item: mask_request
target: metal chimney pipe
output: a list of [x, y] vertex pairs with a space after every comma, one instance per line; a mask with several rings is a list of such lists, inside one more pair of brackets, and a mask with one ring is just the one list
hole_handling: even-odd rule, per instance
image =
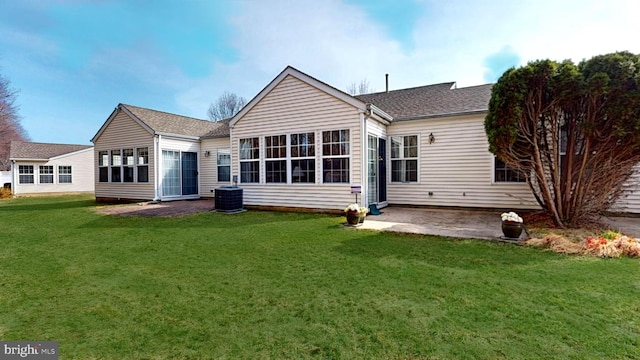
[[387, 74], [389, 73], [385, 74], [386, 87], [386, 91], [388, 94], [389, 90], [389, 74]]

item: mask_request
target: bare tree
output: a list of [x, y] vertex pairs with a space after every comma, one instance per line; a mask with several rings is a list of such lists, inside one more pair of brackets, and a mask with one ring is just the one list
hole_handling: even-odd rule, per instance
[[370, 85], [370, 84], [366, 78], [362, 80], [361, 80], [359, 84], [357, 84], [354, 82], [350, 84], [347, 88], [347, 92], [352, 96], [371, 93], [376, 91]]
[[214, 121], [218, 121], [230, 118], [239, 112], [246, 103], [246, 99], [233, 93], [226, 91], [216, 100], [218, 101], [211, 103], [208, 112], [208, 116], [210, 120]]
[[28, 136], [26, 130], [21, 126], [17, 105], [15, 104], [16, 92], [10, 88], [10, 81], [0, 74], [0, 170], [10, 170], [10, 165], [9, 158], [10, 144], [12, 140], [27, 140]]

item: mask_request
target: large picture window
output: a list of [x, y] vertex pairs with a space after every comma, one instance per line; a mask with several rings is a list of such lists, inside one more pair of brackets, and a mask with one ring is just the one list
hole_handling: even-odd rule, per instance
[[260, 158], [259, 145], [259, 138], [255, 137], [256, 138], [248, 138], [240, 139], [239, 144], [240, 177], [241, 183], [259, 183], [259, 162]]
[[108, 182], [109, 178], [108, 174], [109, 174], [108, 168], [109, 162], [109, 156], [108, 151], [99, 151], [98, 155], [99, 177], [99, 182]]
[[418, 182], [418, 135], [411, 135], [409, 136], [394, 136], [390, 137], [391, 145], [391, 182]]
[[32, 165], [20, 165], [18, 166], [19, 178], [19, 183], [22, 184], [34, 184], [34, 166]]
[[518, 170], [509, 167], [502, 161], [496, 157], [494, 157], [494, 182], [509, 183], [519, 183], [526, 182], [526, 178], [522, 172]]
[[53, 166], [49, 165], [40, 165], [39, 168], [39, 183], [42, 184], [53, 184], [54, 182], [54, 170]]
[[350, 145], [349, 130], [335, 130], [333, 131], [322, 131], [323, 183], [349, 183], [349, 174], [350, 170], [349, 165]]
[[60, 165], [62, 166], [58, 166], [58, 175], [59, 177], [58, 182], [61, 184], [69, 183], [68, 184], [72, 183], [72, 167], [70, 166], [64, 166]]
[[287, 183], [287, 157], [286, 153], [287, 147], [285, 135], [278, 135], [276, 136], [269, 136], [265, 137], [265, 148], [266, 152], [265, 157], [265, 177], [267, 183]]
[[291, 174], [292, 183], [315, 183], [315, 137], [314, 133], [301, 133], [299, 134], [291, 134], [290, 137]]
[[230, 172], [231, 164], [231, 160], [230, 149], [218, 149], [217, 154], [217, 182], [231, 182]]

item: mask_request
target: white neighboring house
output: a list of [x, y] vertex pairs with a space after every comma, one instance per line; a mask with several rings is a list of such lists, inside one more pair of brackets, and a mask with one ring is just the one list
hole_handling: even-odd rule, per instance
[[4, 186], [4, 184], [10, 184], [11, 182], [11, 171], [0, 171], [0, 186]]
[[11, 174], [12, 191], [14, 195], [48, 194], [61, 193], [93, 193], [95, 188], [93, 158], [93, 147], [89, 145], [55, 144], [18, 141], [12, 141], [10, 148]]

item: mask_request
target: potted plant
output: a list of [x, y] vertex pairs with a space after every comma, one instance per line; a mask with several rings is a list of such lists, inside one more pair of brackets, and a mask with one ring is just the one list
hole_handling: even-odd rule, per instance
[[361, 206], [356, 203], [352, 203], [347, 206], [344, 210], [348, 225], [356, 225], [359, 223], [363, 222], [366, 215], [368, 211], [368, 208]]
[[517, 213], [513, 212], [506, 212], [501, 214], [502, 224], [502, 229], [504, 237], [510, 239], [519, 239], [523, 229], [523, 219]]

